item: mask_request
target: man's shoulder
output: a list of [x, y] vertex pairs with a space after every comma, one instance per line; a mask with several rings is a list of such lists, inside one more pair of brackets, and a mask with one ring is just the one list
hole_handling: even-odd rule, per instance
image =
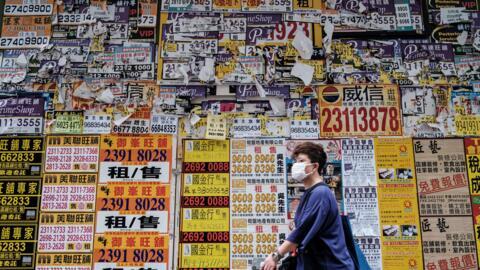
[[332, 193], [328, 185], [324, 183], [321, 183], [314, 187], [311, 192], [312, 192], [312, 195], [319, 195], [332, 194]]

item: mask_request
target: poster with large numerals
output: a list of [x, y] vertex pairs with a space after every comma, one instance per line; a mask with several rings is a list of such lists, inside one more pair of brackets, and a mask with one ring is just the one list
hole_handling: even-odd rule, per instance
[[171, 170], [172, 166], [172, 135], [135, 135], [102, 135], [100, 147], [100, 166], [99, 183], [115, 182], [120, 181], [149, 181], [151, 182], [170, 183]]
[[320, 124], [320, 132], [321, 136], [328, 137], [362, 136], [397, 136], [402, 135], [402, 116], [400, 110], [400, 100], [398, 86], [394, 85], [375, 85], [360, 84], [356, 85], [338, 85], [320, 86], [318, 89], [318, 97]]
[[32, 179], [30, 178], [38, 179], [41, 177], [43, 165], [44, 143], [43, 137], [33, 137], [19, 136], [17, 137], [0, 137], [0, 179], [9, 179], [13, 178]]
[[119, 232], [108, 234], [96, 234], [94, 241], [94, 251], [93, 255], [95, 263], [93, 269], [95, 270], [116, 269], [120, 268], [125, 270], [150, 269], [165, 270], [169, 269], [170, 258], [169, 255], [169, 236], [152, 232], [148, 233], [144, 232], [134, 232], [126, 233]]
[[45, 101], [43, 97], [39, 96], [33, 96], [29, 97], [23, 97], [0, 99], [0, 134], [35, 134], [42, 133], [43, 127], [43, 121]]
[[378, 194], [381, 235], [382, 265], [384, 269], [423, 269], [421, 238], [415, 173], [414, 168], [413, 146], [411, 138], [376, 138], [374, 142], [377, 173], [377, 190]]
[[160, 234], [167, 234], [169, 230], [170, 196], [170, 185], [151, 182], [109, 182], [111, 183], [98, 185], [96, 209], [97, 218], [96, 227], [96, 233], [137, 231], [146, 232], [156, 232]]
[[0, 40], [0, 49], [10, 49], [19, 48], [23, 49], [28, 48], [40, 48], [49, 44], [51, 33], [51, 16], [3, 16], [2, 29]]
[[173, 190], [171, 184], [173, 149], [173, 138], [169, 135], [102, 135], [100, 147], [100, 173], [97, 187], [94, 265], [94, 269], [123, 266], [153, 267], [157, 269], [167, 269], [172, 256], [169, 235], [173, 227], [171, 224], [173, 211], [171, 202]]
[[13, 0], [5, 0], [5, 4], [3, 12], [4, 16], [20, 16], [43, 15], [51, 15], [53, 12], [54, 0], [39, 0], [35, 1]]
[[185, 140], [183, 147], [184, 159], [183, 166], [180, 213], [179, 269], [196, 268], [205, 268], [226, 269], [230, 268], [229, 260], [230, 254], [230, 248], [229, 244], [230, 238], [229, 228], [230, 182], [229, 171], [230, 167], [229, 144], [228, 140]]
[[230, 212], [231, 220], [231, 268], [236, 269], [250, 269], [257, 266], [285, 240], [288, 232], [287, 219], [287, 193], [285, 159], [286, 155], [286, 148], [284, 139], [270, 138], [272, 139], [237, 139], [231, 140], [231, 198]]

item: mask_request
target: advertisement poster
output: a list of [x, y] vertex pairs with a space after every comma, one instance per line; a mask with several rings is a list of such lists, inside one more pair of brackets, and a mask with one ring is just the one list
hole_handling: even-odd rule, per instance
[[33, 96], [31, 97], [24, 97], [0, 99], [0, 134], [35, 134], [42, 133], [43, 129], [43, 121], [45, 101], [43, 97], [38, 96], [38, 97]]
[[55, 111], [53, 115], [53, 123], [51, 127], [50, 133], [59, 134], [81, 134], [82, 132], [84, 116], [84, 111]]
[[114, 269], [119, 268], [132, 270], [141, 268], [148, 269], [167, 270], [169, 266], [169, 239], [168, 235], [163, 235], [153, 232], [148, 233], [140, 232], [134, 232], [126, 233], [119, 232], [106, 235], [104, 234], [96, 234], [94, 241], [94, 270]]
[[167, 234], [169, 230], [170, 196], [170, 185], [148, 182], [109, 182], [111, 183], [98, 185], [96, 204], [96, 213], [97, 217], [96, 224], [96, 233], [117, 232], [128, 232], [132, 231], [141, 232], [155, 232], [159, 234]]
[[342, 139], [342, 167], [343, 183], [345, 187], [369, 186], [374, 187], [377, 185], [375, 171], [375, 156], [373, 139]]
[[230, 268], [230, 244], [230, 209], [230, 179], [229, 172], [230, 168], [229, 141], [225, 140], [184, 140], [184, 156], [181, 195], [180, 243], [179, 264], [179, 269], [198, 268]]
[[257, 266], [285, 240], [288, 232], [287, 219], [287, 197], [286, 172], [285, 164], [286, 152], [285, 139], [270, 138], [268, 139], [231, 139], [231, 165], [230, 169], [231, 183], [230, 205], [231, 227], [231, 264], [234, 269], [250, 269]]
[[355, 236], [355, 241], [359, 246], [366, 258], [368, 263], [372, 270], [373, 269], [378, 269], [378, 270], [382, 269], [382, 262], [380, 242], [381, 242], [380, 237], [362, 236]]
[[0, 137], [0, 179], [6, 179], [17, 178], [28, 179], [35, 178], [37, 179], [41, 176], [43, 167], [44, 141], [43, 137], [40, 136], [36, 137], [29, 137], [19, 136], [17, 137]]
[[422, 239], [422, 243], [425, 262], [425, 266], [430, 269], [434, 268], [441, 269], [478, 269], [476, 254], [475, 234], [473, 230], [472, 220], [470, 216], [460, 217], [452, 217], [441, 216], [437, 217], [421, 217]]
[[38, 254], [36, 260], [36, 270], [91, 270], [93, 259], [93, 254], [68, 253], [58, 253], [52, 254], [48, 254]]
[[2, 224], [0, 227], [0, 239], [2, 248], [0, 251], [0, 269], [10, 270], [11, 269], [34, 269], [37, 235], [37, 225], [27, 225], [23, 224], [15, 225], [8, 225]]
[[78, 136], [48, 136], [47, 139], [46, 155], [45, 168], [45, 172], [98, 172], [99, 142], [100, 136], [76, 135]]
[[42, 213], [40, 217], [38, 237], [38, 252], [53, 252], [57, 253], [62, 252], [91, 252], [94, 233], [94, 213]]
[[382, 263], [384, 269], [409, 269], [416, 270], [423, 269], [422, 251], [418, 208], [417, 189], [414, 167], [413, 146], [412, 142], [410, 138], [376, 138], [374, 142], [377, 173], [377, 190], [378, 194], [381, 235]]
[[479, 249], [480, 245], [480, 236], [478, 232], [480, 231], [480, 138], [465, 138], [464, 141], [466, 157], [468, 177], [469, 181], [470, 191], [472, 201], [473, 215], [474, 228], [475, 234], [475, 238], [477, 245], [477, 258], [480, 258], [480, 253]]
[[2, 29], [0, 40], [0, 49], [14, 49], [22, 48], [20, 49], [33, 48], [40, 48], [49, 44], [50, 38], [52, 33], [51, 18], [50, 16], [19, 16], [11, 17], [3, 16]]
[[40, 182], [38, 179], [26, 180], [12, 180], [6, 179], [0, 181], [0, 205], [1, 209], [0, 222], [4, 224], [9, 223], [35, 222], [38, 220], [40, 199]]
[[91, 212], [95, 211], [96, 186], [98, 178], [97, 174], [91, 173], [59, 174], [54, 174], [46, 173], [43, 178], [42, 191], [41, 212]]
[[344, 187], [344, 210], [349, 216], [354, 237], [359, 236], [380, 236], [378, 206], [377, 187]]
[[480, 94], [479, 92], [467, 91], [451, 91], [450, 102], [450, 109], [454, 115], [455, 131], [456, 136], [480, 136], [480, 105], [479, 107]]
[[400, 106], [401, 102], [397, 85], [361, 85], [338, 85], [320, 86], [318, 89], [318, 94], [320, 133], [321, 137], [371, 136], [397, 136], [402, 135], [402, 127]]
[[464, 148], [462, 139], [422, 139], [413, 141], [415, 156], [415, 166], [417, 178], [420, 210], [420, 216], [469, 216], [472, 214], [466, 169]]
[[170, 182], [172, 163], [172, 135], [144, 135], [140, 136], [124, 135], [102, 135], [100, 146], [100, 162], [99, 183], [103, 183], [121, 181], [126, 181], [159, 182], [165, 184]]

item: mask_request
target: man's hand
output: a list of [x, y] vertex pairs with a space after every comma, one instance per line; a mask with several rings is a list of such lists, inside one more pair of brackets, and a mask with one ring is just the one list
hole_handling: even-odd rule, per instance
[[264, 260], [262, 270], [276, 270], [277, 262], [273, 259], [272, 255], [270, 255]]

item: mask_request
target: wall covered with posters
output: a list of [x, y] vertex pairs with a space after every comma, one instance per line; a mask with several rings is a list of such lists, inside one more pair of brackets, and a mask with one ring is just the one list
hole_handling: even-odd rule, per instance
[[259, 269], [260, 262], [287, 238], [304, 186], [290, 177], [292, 149], [301, 141], [311, 141], [323, 145], [329, 159], [321, 174], [335, 195], [341, 212], [350, 217], [354, 237], [373, 269], [440, 270], [478, 269], [480, 264], [480, 140], [480, 80], [480, 3], [474, 0], [431, 1], [409, 0], [337, 0], [0, 0], [0, 269], [76, 270]]

